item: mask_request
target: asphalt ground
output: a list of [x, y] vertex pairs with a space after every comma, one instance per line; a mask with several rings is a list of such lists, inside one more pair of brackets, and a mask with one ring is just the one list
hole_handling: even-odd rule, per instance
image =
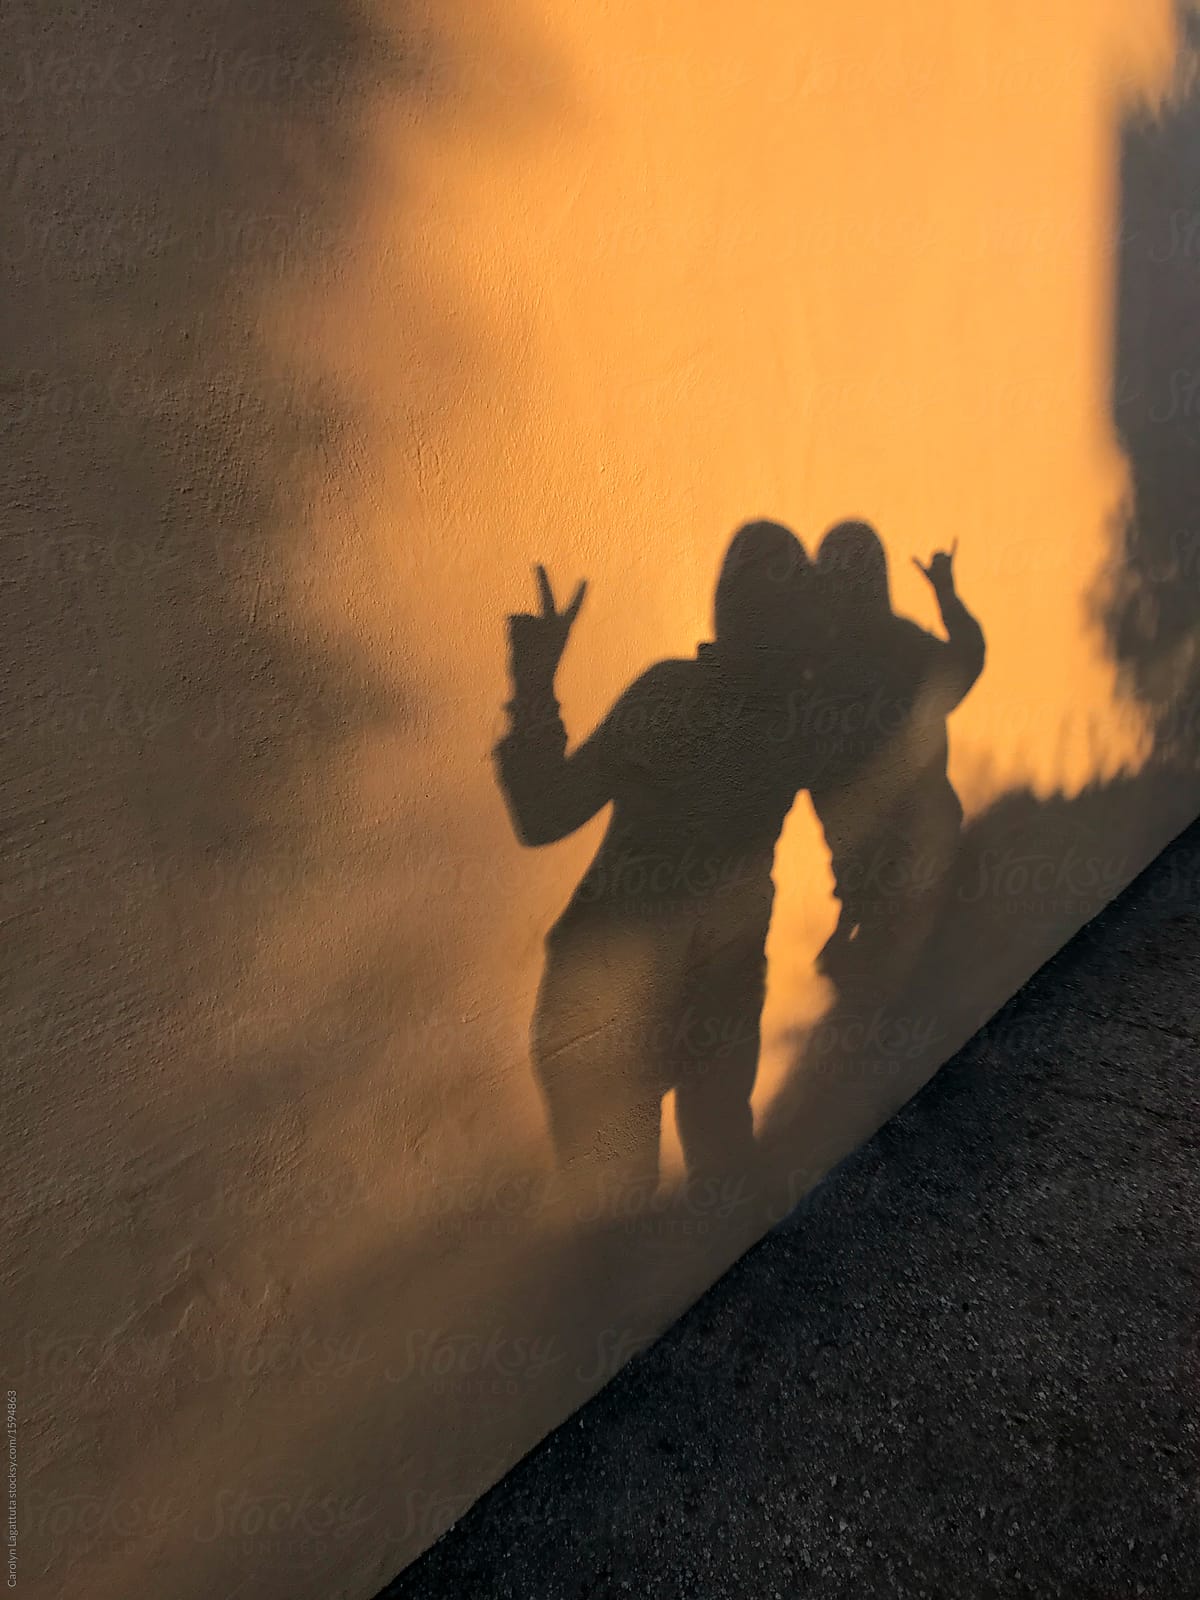
[[712, 1288], [670, 1331], [513, 1470], [379, 1600], [550, 1600], [631, 1595], [663, 1600], [806, 1596], [816, 1600], [1196, 1599], [1200, 1594], [1200, 1135], [1200, 826], [1183, 836], [1049, 964], [895, 1118]]

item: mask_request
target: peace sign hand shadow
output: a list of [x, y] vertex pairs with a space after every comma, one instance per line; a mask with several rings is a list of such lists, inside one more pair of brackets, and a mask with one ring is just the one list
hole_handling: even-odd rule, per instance
[[535, 567], [541, 607], [540, 613], [519, 613], [508, 617], [510, 666], [514, 683], [546, 688], [551, 686], [566, 645], [570, 630], [578, 615], [587, 590], [587, 580], [580, 581], [571, 600], [564, 610], [559, 611], [545, 568], [540, 564]]

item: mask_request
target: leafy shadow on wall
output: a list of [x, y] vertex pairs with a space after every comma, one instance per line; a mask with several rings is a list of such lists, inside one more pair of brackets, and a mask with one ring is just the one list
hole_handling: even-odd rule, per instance
[[[357, 1083], [379, 1064], [354, 1031], [365, 989], [398, 1012], [413, 968], [436, 997], [441, 967], [412, 928], [395, 927], [385, 962], [352, 920], [355, 871], [327, 798], [366, 736], [406, 734], [421, 708], [415, 687], [307, 605], [322, 579], [314, 510], [356, 456], [360, 401], [317, 363], [296, 305], [319, 309], [349, 268], [363, 198], [380, 177], [370, 112], [399, 104], [414, 133], [470, 100], [469, 76], [422, 0], [371, 8], [346, 0], [131, 4], [121, 7], [6, 7], [0, 114], [6, 128], [0, 284], [10, 307], [3, 395], [8, 501], [4, 644], [5, 906], [19, 935], [8, 944], [5, 1103], [18, 1129], [67, 1115], [54, 1138], [26, 1140], [9, 1223], [6, 1300], [27, 1330], [26, 1425], [47, 1430], [43, 1464], [57, 1492], [92, 1491], [84, 1466], [102, 1457], [121, 1464], [114, 1505], [137, 1503], [137, 1475], [154, 1473], [167, 1412], [180, 1429], [211, 1427], [243, 1377], [231, 1363], [206, 1385], [205, 1328], [226, 1328], [231, 1346], [254, 1345], [302, 1231], [332, 1220], [323, 1195], [330, 1083], [354, 1106]], [[90, 1350], [114, 1328], [134, 1351], [156, 1347], [166, 1306], [175, 1309], [169, 1360], [146, 1364], [141, 1407], [129, 1409], [99, 1362], [94, 1402], [77, 1406], [78, 1368], [33, 1370], [46, 1349]], [[462, 306], [442, 307], [401, 252], [389, 262], [388, 290], [464, 375], [478, 330]], [[68, 1538], [31, 1540], [26, 1565], [88, 1563], [97, 1593], [108, 1556], [74, 1526]], [[397, 403], [419, 405], [430, 378], [417, 348], [394, 375]], [[46, 1286], [47, 1229], [72, 1265], [76, 1293]], [[403, 213], [408, 150], [391, 148], [384, 172]], [[205, 1547], [213, 1590], [230, 1588], [227, 1548]], [[313, 1014], [339, 1021], [314, 1038]], [[386, 1028], [369, 1041], [383, 1060]]]
[[[54, 1015], [81, 1019], [71, 1070], [100, 1094], [139, 1083], [155, 1057], [177, 1066], [190, 1044], [150, 1042], [169, 1015], [197, 1008], [184, 1034], [207, 1065], [236, 1031], [199, 1042], [198, 1026], [229, 1023], [239, 1006], [230, 982], [264, 922], [306, 888], [315, 831], [288, 800], [365, 730], [407, 722], [412, 692], [379, 675], [346, 640], [297, 616], [288, 563], [303, 552], [315, 463], [333, 453], [354, 416], [348, 397], [272, 346], [267, 308], [327, 273], [359, 204], [365, 154], [359, 122], [367, 97], [391, 91], [425, 104], [438, 77], [435, 40], [397, 44], [342, 0], [258, 9], [223, 0], [214, 6], [98, 8], [13, 12], [4, 19], [13, 74], [3, 114], [23, 130], [9, 192], [13, 226], [0, 269], [6, 295], [22, 308], [10, 343], [11, 466], [16, 484], [7, 685], [21, 747], [9, 769], [26, 772], [34, 792], [60, 798], [62, 897], [22, 948], [17, 1058], [55, 1050]], [[191, 1075], [187, 1100], [210, 1094], [247, 1112], [245, 1161], [254, 1162], [254, 1115], [268, 1110], [234, 1049], [222, 1072]], [[132, 1191], [157, 1139], [170, 1146], [179, 1129], [143, 1125], [147, 1098], [134, 1088], [128, 1150]], [[60, 972], [52, 950], [68, 945], [78, 956]], [[219, 1012], [206, 998], [224, 985]], [[114, 1012], [135, 1021], [113, 1030]]]
[[1130, 465], [1130, 497], [1117, 523], [1113, 561], [1094, 598], [1096, 618], [1105, 629], [1127, 685], [1153, 716], [1159, 756], [1191, 764], [1197, 751], [1196, 708], [1200, 677], [1200, 638], [1197, 627], [1200, 569], [1200, 86], [1200, 14], [1184, 8], [1179, 23], [1187, 44], [1177, 66], [1175, 83], [1162, 104], [1130, 114], [1121, 131], [1119, 158], [1120, 213], [1117, 231], [1113, 420]]

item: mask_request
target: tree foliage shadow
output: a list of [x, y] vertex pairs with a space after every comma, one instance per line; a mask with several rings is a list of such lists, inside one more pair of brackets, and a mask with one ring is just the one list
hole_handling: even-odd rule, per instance
[[[296, 906], [333, 880], [344, 864], [330, 859], [320, 799], [361, 740], [405, 731], [420, 707], [420, 688], [384, 663], [372, 662], [349, 630], [314, 621], [297, 575], [320, 553], [312, 528], [316, 493], [335, 479], [362, 423], [357, 396], [318, 369], [291, 298], [334, 286], [353, 251], [371, 167], [370, 114], [380, 103], [402, 108], [396, 126], [432, 123], [471, 94], [443, 22], [420, 0], [372, 9], [351, 0], [4, 8], [1, 123], [8, 153], [0, 167], [0, 283], [8, 311], [2, 409], [6, 480], [2, 743], [7, 1024], [2, 1076], [11, 1124], [22, 1137], [6, 1245], [6, 1338], [87, 1348], [121, 1328], [136, 1347], [158, 1337], [162, 1308], [214, 1301], [232, 1341], [257, 1337], [247, 1290], [302, 1192], [305, 1154], [321, 1131], [312, 1080], [369, 1071], [375, 1057], [336, 1048], [354, 1037], [312, 1045], [312, 1018], [398, 988], [381, 978], [382, 957], [351, 927], [296, 1012], [255, 986], [255, 968]], [[91, 1492], [87, 1464], [113, 1461], [115, 1494], [153, 1461], [160, 1434], [149, 1419], [168, 1413], [182, 1429], [201, 1399], [217, 1415], [234, 1380], [218, 1393], [189, 1382], [187, 1339], [146, 1379], [140, 1407], [105, 1389], [102, 1373], [88, 1406], [71, 1393], [72, 1374], [30, 1371], [23, 1387], [30, 1436], [46, 1429], [42, 1459], [29, 1465], [64, 1492]], [[456, 305], [449, 315], [416, 269], [393, 262], [390, 288], [468, 370], [476, 329]], [[410, 928], [398, 929], [386, 965], [391, 979], [419, 965], [437, 996], [438, 967]], [[59, 1577], [78, 1559], [99, 1593], [105, 1560], [30, 1542], [25, 1562], [54, 1562]], [[427, 379], [418, 351], [395, 379], [401, 394], [420, 395]], [[45, 1274], [50, 1252], [71, 1262], [76, 1292]], [[248, 1041], [256, 1006], [273, 1003], [272, 1033]]]

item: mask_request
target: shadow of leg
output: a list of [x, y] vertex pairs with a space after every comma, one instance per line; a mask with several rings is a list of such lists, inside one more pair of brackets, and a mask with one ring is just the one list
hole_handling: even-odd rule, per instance
[[[756, 1150], [750, 1101], [758, 1067], [761, 1015], [765, 994], [765, 921], [756, 902], [749, 930], [725, 942], [689, 967], [679, 1028], [674, 1042], [673, 1075], [676, 1087], [676, 1119], [690, 1183], [702, 1180], [726, 1181], [749, 1172], [755, 1164]], [[722, 936], [722, 926], [707, 927], [696, 940], [699, 947]]]
[[579, 1221], [632, 1214], [651, 1202], [658, 1186], [662, 1092], [654, 1079], [654, 1022], [647, 965], [606, 941], [591, 939], [550, 945], [532, 1031], [532, 1059], [546, 1108], [556, 1158], [560, 1196]]

